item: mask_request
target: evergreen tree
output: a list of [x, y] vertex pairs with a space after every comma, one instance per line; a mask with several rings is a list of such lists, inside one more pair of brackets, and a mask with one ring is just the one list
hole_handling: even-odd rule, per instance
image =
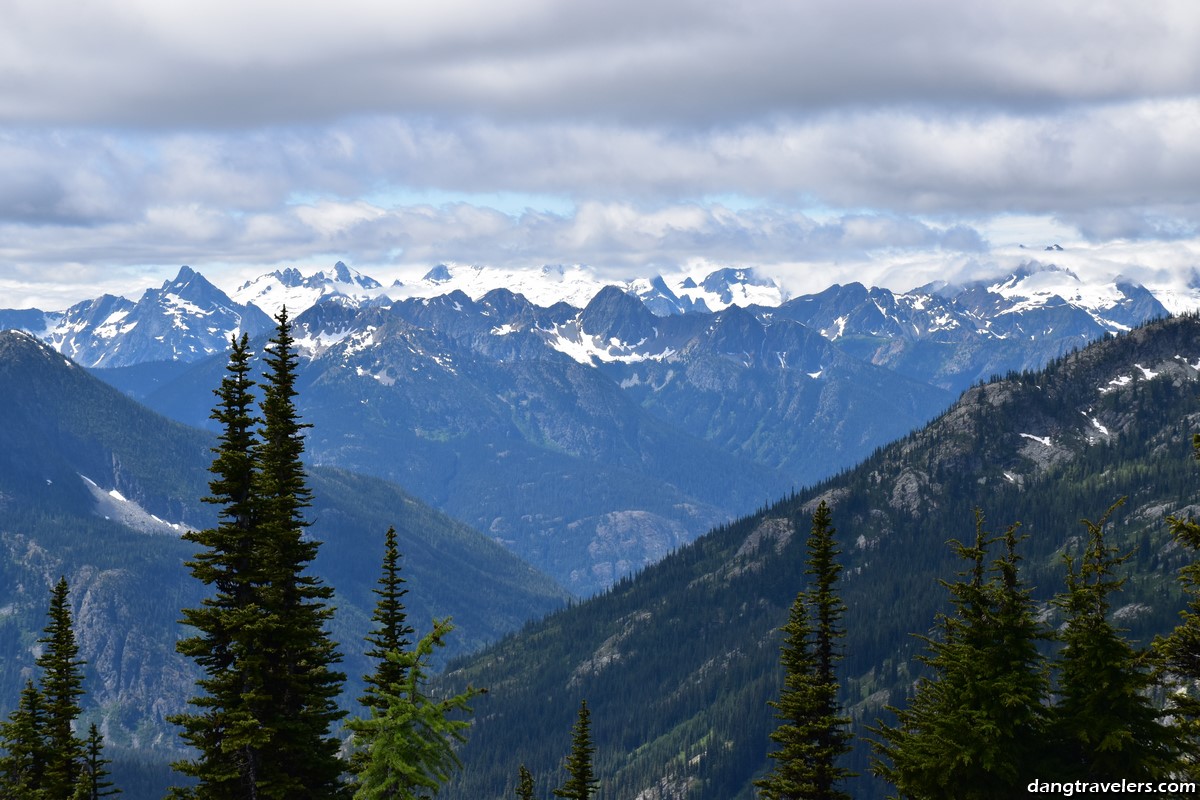
[[114, 787], [113, 783], [106, 779], [110, 776], [106, 766], [112, 762], [102, 757], [103, 740], [95, 723], [90, 726], [88, 738], [85, 743], [84, 765], [79, 777], [75, 797], [81, 800], [95, 800], [121, 794], [121, 790]]
[[572, 749], [566, 763], [568, 778], [562, 787], [554, 790], [554, 796], [574, 800], [591, 800], [597, 785], [593, 771], [593, 756], [595, 752], [590, 733], [590, 712], [585, 699], [580, 704], [577, 721], [573, 729]]
[[[812, 590], [798, 593], [784, 629], [785, 640], [780, 652], [785, 674], [780, 700], [770, 702], [782, 723], [770, 736], [780, 748], [769, 755], [776, 761], [768, 777], [755, 782], [762, 797], [772, 800], [849, 799], [849, 795], [837, 788], [837, 784], [852, 774], [836, 762], [850, 750], [849, 720], [841, 712], [837, 699], [839, 684], [835, 670], [840, 657], [836, 642], [845, 635], [839, 624], [845, 608], [834, 588], [841, 572], [830, 511], [823, 501], [814, 514], [808, 544], [808, 575], [812, 576]], [[809, 624], [807, 605], [815, 610], [816, 629]]]
[[435, 794], [461, 764], [455, 751], [455, 745], [464, 741], [469, 721], [452, 717], [456, 713], [470, 714], [470, 700], [480, 692], [469, 687], [465, 692], [441, 701], [429, 697], [424, 692], [430, 658], [435, 647], [444, 647], [444, 638], [453, 628], [448, 620], [435, 620], [432, 630], [421, 638], [413, 650], [388, 652], [387, 659], [403, 677], [400, 683], [377, 687], [369, 718], [348, 720], [347, 726], [354, 734], [353, 743], [362, 753], [352, 761], [356, 766], [355, 800], [421, 800], [427, 791]]
[[1104, 526], [1121, 501], [1109, 509], [1099, 522], [1083, 521], [1088, 531], [1087, 547], [1079, 564], [1066, 555], [1066, 592], [1056, 597], [1055, 604], [1066, 613], [1066, 623], [1059, 637], [1064, 644], [1057, 661], [1059, 699], [1052, 711], [1050, 730], [1057, 760], [1052, 774], [1067, 780], [1111, 781], [1155, 781], [1170, 773], [1174, 765], [1172, 728], [1164, 724], [1148, 693], [1154, 679], [1142, 665], [1142, 654], [1132, 648], [1108, 619], [1110, 593], [1120, 591], [1125, 581], [1114, 577], [1113, 572], [1128, 559], [1104, 541]]
[[771, 734], [771, 738], [779, 747], [768, 755], [775, 761], [767, 777], [754, 782], [760, 791], [760, 796], [769, 800], [790, 800], [815, 796], [816, 788], [812, 772], [817, 759], [813, 728], [814, 709], [817, 703], [815, 664], [810, 648], [811, 626], [808, 620], [805, 592], [796, 595], [787, 624], [782, 628], [785, 638], [781, 651], [781, 661], [785, 671], [783, 687], [778, 701], [769, 701], [781, 723]]
[[[409, 637], [414, 631], [407, 623], [407, 616], [402, 597], [407, 593], [399, 573], [399, 553], [394, 526], [389, 528], [385, 536], [385, 548], [382, 572], [377, 588], [373, 591], [378, 597], [372, 617], [377, 626], [365, 637], [369, 646], [365, 654], [374, 661], [375, 669], [370, 675], [363, 676], [366, 690], [358, 700], [369, 713], [385, 713], [388, 707], [387, 698], [404, 686], [407, 677], [402, 658], [389, 658], [389, 653], [404, 656], [412, 646]], [[370, 733], [364, 730], [359, 732], [357, 739], [358, 749], [351, 755], [351, 770], [356, 776], [364, 772], [370, 747]]]
[[306, 569], [315, 558], [320, 543], [304, 536], [304, 510], [312, 501], [302, 460], [306, 424], [300, 423], [294, 402], [298, 360], [285, 307], [278, 316], [276, 332], [266, 350], [261, 432], [254, 450], [263, 578], [259, 601], [265, 610], [259, 627], [264, 648], [251, 656], [258, 668], [269, 672], [260, 721], [273, 734], [268, 756], [263, 761], [264, 778], [271, 787], [267, 796], [295, 800], [339, 797], [344, 794], [341, 776], [345, 767], [338, 755], [340, 742], [329, 730], [344, 714], [336, 703], [345, 675], [330, 668], [342, 659], [325, 627], [334, 612], [328, 601], [334, 592]]
[[219, 401], [213, 413], [222, 430], [212, 468], [209, 501], [222, 505], [219, 526], [188, 537], [205, 548], [189, 565], [195, 577], [216, 590], [198, 609], [185, 609], [183, 621], [198, 632], [178, 644], [179, 651], [196, 659], [206, 675], [198, 682], [204, 694], [189, 701], [198, 711], [176, 717], [183, 739], [200, 753], [196, 760], [176, 763], [177, 770], [200, 779], [195, 791], [176, 793], [211, 800], [323, 800], [345, 796], [338, 740], [329, 734], [330, 726], [342, 716], [335, 704], [344, 676], [329, 667], [340, 659], [325, 630], [332, 591], [306, 572], [320, 544], [304, 537], [303, 511], [311, 501], [303, 466], [303, 430], [294, 403], [297, 359], [286, 310], [280, 313], [275, 337], [268, 343], [261, 421], [252, 414], [251, 359], [246, 335], [233, 341], [227, 373], [216, 393]]
[[0, 800], [43, 800], [46, 796], [41, 787], [48, 755], [46, 740], [46, 720], [43, 697], [30, 679], [22, 691], [18, 706], [0, 727], [0, 742], [6, 754], [0, 759]]
[[[1171, 693], [1169, 711], [1174, 716], [1181, 738], [1188, 773], [1192, 779], [1200, 778], [1200, 698], [1197, 694], [1197, 688], [1200, 684], [1200, 559], [1195, 559], [1180, 570], [1179, 580], [1189, 598], [1187, 608], [1180, 613], [1180, 622], [1168, 636], [1155, 641], [1154, 647], [1161, 660], [1161, 666], [1168, 680], [1178, 685], [1177, 690]], [[1194, 553], [1200, 550], [1200, 523], [1189, 517], [1170, 516], [1167, 521], [1173, 536], [1177, 542]], [[1200, 433], [1193, 436], [1193, 457], [1200, 461]]]
[[534, 796], [534, 780], [532, 775], [524, 763], [519, 766], [518, 781], [515, 791], [518, 800], [533, 800]]
[[204, 501], [221, 505], [218, 527], [184, 534], [184, 538], [206, 548], [187, 563], [194, 577], [214, 589], [214, 597], [204, 599], [200, 608], [184, 609], [182, 621], [197, 633], [176, 643], [178, 652], [194, 659], [205, 673], [197, 685], [204, 693], [188, 701], [198, 712], [173, 716], [171, 720], [182, 727], [181, 738], [199, 752], [196, 760], [175, 762], [175, 769], [199, 780], [195, 795], [206, 800], [238, 800], [256, 795], [261, 776], [262, 752], [272, 732], [262, 727], [254, 704], [261, 702], [269, 672], [250, 673], [250, 656], [263, 648], [257, 639], [262, 608], [258, 600], [262, 579], [253, 447], [258, 420], [253, 411], [254, 403], [251, 356], [247, 335], [233, 338], [225, 377], [214, 392], [219, 402], [210, 416], [222, 426], [211, 469], [210, 494]]
[[370, 648], [364, 653], [375, 662], [375, 669], [373, 673], [364, 677], [366, 689], [359, 702], [368, 708], [381, 707], [377, 697], [387, 687], [401, 685], [406, 677], [395, 661], [387, 658], [389, 652], [404, 652], [412, 646], [410, 637], [415, 631], [407, 623], [407, 616], [403, 598], [407, 593], [400, 572], [399, 561], [400, 557], [395, 528], [390, 526], [385, 536], [385, 550], [382, 573], [377, 588], [372, 590], [378, 597], [372, 617], [377, 626], [366, 636]]
[[73, 727], [81, 711], [79, 699], [84, 693], [82, 686], [82, 666], [86, 663], [79, 658], [69, 604], [69, 589], [65, 578], [61, 578], [52, 590], [48, 615], [49, 621], [39, 642], [46, 646], [36, 663], [43, 670], [40, 693], [44, 699], [45, 760], [42, 783], [47, 800], [70, 800], [83, 761], [83, 744], [74, 734]]
[[1044, 636], [1036, 620], [1030, 593], [1020, 581], [1017, 526], [1011, 526], [1002, 538], [1004, 553], [988, 571], [986, 561], [990, 540], [984, 531], [982, 515], [977, 511], [975, 544], [951, 543], [970, 567], [953, 583], [944, 583], [951, 595], [953, 613], [940, 616], [938, 636], [924, 637], [929, 654], [920, 658], [934, 673], [918, 682], [915, 694], [904, 710], [890, 709], [897, 715], [897, 726], [879, 724], [875, 773], [890, 781], [903, 797], [936, 800], [1004, 800], [1021, 795], [1030, 777], [1041, 774], [1046, 743], [1044, 703], [1048, 692], [1047, 677], [1036, 643]]

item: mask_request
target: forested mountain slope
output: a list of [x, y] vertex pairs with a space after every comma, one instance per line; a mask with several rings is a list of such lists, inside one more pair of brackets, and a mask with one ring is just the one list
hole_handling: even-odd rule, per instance
[[[1024, 575], [1042, 604], [1063, 588], [1062, 554], [1082, 538], [1081, 517], [1099, 518], [1118, 496], [1130, 498], [1114, 519], [1110, 541], [1133, 552], [1126, 591], [1115, 598], [1117, 619], [1139, 640], [1172, 628], [1182, 605], [1174, 578], [1183, 558], [1162, 524], [1166, 513], [1187, 513], [1200, 497], [1200, 474], [1191, 457], [1191, 433], [1200, 427], [1200, 321], [1189, 316], [1156, 322], [1064, 357], [1043, 370], [976, 386], [929, 426], [879, 451], [858, 467], [708, 535], [609, 592], [539, 623], [455, 667], [446, 680], [488, 686], [491, 694], [480, 699], [461, 777], [446, 796], [460, 800], [507, 795], [523, 761], [544, 788], [559, 785], [575, 708], [587, 698], [606, 799], [751, 798], [751, 782], [765, 767], [773, 714], [766, 704], [779, 690], [778, 629], [805, 577], [804, 537], [809, 518], [820, 499], [831, 504], [847, 572], [840, 588], [847, 606], [843, 698], [862, 738], [864, 725], [887, 717], [886, 704], [901, 704], [920, 669], [918, 635], [930, 632], [936, 612], [948, 608], [943, 581], [962, 568], [945, 542], [973, 536], [974, 508], [982, 508], [993, 531], [1022, 522]], [[870, 747], [859, 738], [849, 765], [862, 776], [849, 788], [855, 798], [883, 797], [887, 788], [869, 776]]]
[[189, 267], [136, 300], [102, 296], [62, 312], [0, 311], [0, 324], [21, 325], [156, 410], [192, 426], [208, 424], [208, 393], [223, 367], [222, 353], [233, 330], [262, 333], [268, 326], [265, 313], [286, 305], [296, 319], [303, 364], [301, 408], [317, 426], [309, 443], [313, 460], [388, 479], [503, 544], [580, 596], [599, 591], [699, 535], [784, 493], [858, 463], [876, 447], [923, 425], [973, 382], [1015, 369], [1033, 368], [1097, 338], [1167, 313], [1151, 291], [1130, 281], [1090, 282], [1063, 268], [1030, 260], [1008, 276], [960, 285], [937, 283], [902, 293], [853, 283], [790, 299], [751, 270], [726, 269], [670, 287], [661, 277], [607, 285], [588, 270], [499, 273], [485, 268], [437, 266], [417, 284], [386, 286], [341, 264], [307, 276], [294, 268], [273, 272], [227, 294]]
[[[215, 521], [214, 509], [205, 502], [214, 438], [148, 411], [25, 333], [0, 332], [0, 548], [0, 716], [7, 716], [33, 666], [36, 641], [43, 630], [50, 587], [61, 575], [68, 579], [85, 674], [85, 720], [97, 720], [120, 761], [128, 750], [160, 763], [176, 744], [174, 728], [163, 720], [180, 709], [193, 692], [194, 664], [174, 652], [181, 608], [195, 606], [205, 592], [183, 566], [197, 547], [178, 538], [184, 527], [203, 527]], [[433, 616], [453, 616], [458, 629], [447, 644], [456, 653], [471, 650], [562, 604], [567, 596], [560, 587], [475, 531], [426, 506], [390, 483], [331, 468], [312, 469], [311, 534], [323, 541], [315, 570], [336, 593], [333, 638], [340, 642], [350, 683], [345, 696], [352, 703], [368, 664], [361, 654], [372, 611], [387, 526], [394, 525], [399, 533], [410, 616], [417, 629], [427, 629]]]

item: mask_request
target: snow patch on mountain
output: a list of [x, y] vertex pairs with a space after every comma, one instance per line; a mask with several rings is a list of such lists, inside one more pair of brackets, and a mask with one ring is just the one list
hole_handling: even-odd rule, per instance
[[581, 364], [592, 366], [599, 362], [641, 363], [646, 361], [669, 362], [677, 359], [677, 351], [668, 346], [656, 351], [645, 348], [645, 340], [634, 344], [625, 343], [614, 337], [605, 342], [602, 337], [590, 335], [581, 330], [577, 322], [571, 322], [564, 325], [557, 325], [554, 329], [541, 331], [549, 346], [567, 355]]
[[1159, 373], [1152, 370], [1148, 368], [1144, 367], [1140, 364], [1133, 365], [1140, 371], [1145, 379], [1152, 379], [1158, 376]]
[[81, 474], [80, 477], [96, 502], [95, 512], [106, 519], [113, 520], [126, 527], [139, 532], [150, 534], [178, 536], [190, 530], [187, 525], [168, 522], [149, 512], [136, 502], [127, 498], [115, 488], [106, 491], [90, 478]]

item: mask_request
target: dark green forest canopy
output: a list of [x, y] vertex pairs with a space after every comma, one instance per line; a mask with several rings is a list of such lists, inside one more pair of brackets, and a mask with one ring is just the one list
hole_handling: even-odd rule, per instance
[[715, 531], [597, 599], [552, 616], [472, 658], [455, 663], [445, 679], [453, 686], [469, 680], [493, 691], [477, 705], [477, 724], [463, 755], [466, 768], [447, 796], [459, 800], [502, 793], [523, 761], [535, 775], [556, 775], [572, 710], [582, 696], [591, 704], [597, 771], [614, 797], [631, 797], [651, 785], [692, 786], [694, 798], [749, 798], [751, 781], [765, 768], [771, 721], [767, 701], [779, 696], [778, 630], [804, 577], [803, 537], [795, 535], [789, 520], [812, 512], [821, 498], [830, 503], [843, 549], [846, 653], [842, 668], [845, 706], [855, 720], [858, 743], [846, 766], [863, 776], [849, 790], [857, 798], [883, 797], [886, 788], [868, 775], [871, 755], [862, 725], [884, 715], [887, 703], [901, 703], [920, 672], [918, 634], [929, 633], [948, 600], [939, 581], [952, 579], [961, 566], [946, 540], [971, 537], [976, 507], [997, 528], [1019, 520], [1023, 534], [1021, 574], [1041, 610], [1063, 586], [1062, 553], [1087, 535], [1080, 518], [1098, 518], [1118, 496], [1130, 498], [1112, 521], [1109, 542], [1132, 553], [1123, 592], [1113, 598], [1114, 614], [1135, 644], [1174, 627], [1183, 603], [1175, 576], [1190, 557], [1173, 544], [1163, 517], [1189, 508], [1200, 496], [1200, 474], [1190, 456], [1190, 436], [1200, 425], [1197, 369], [1200, 358], [1200, 321], [1186, 317], [1157, 322], [1065, 357], [1039, 372], [1019, 374], [973, 388], [929, 426], [879, 451], [857, 468]]

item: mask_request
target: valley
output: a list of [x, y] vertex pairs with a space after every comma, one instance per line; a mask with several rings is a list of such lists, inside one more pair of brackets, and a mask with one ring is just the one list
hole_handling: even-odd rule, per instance
[[[778, 693], [777, 630], [804, 575], [797, 527], [820, 499], [830, 503], [846, 556], [846, 699], [860, 741], [851, 757], [856, 797], [881, 797], [863, 735], [921, 672], [912, 635], [926, 632], [944, 600], [937, 584], [956, 568], [945, 540], [966, 535], [976, 506], [998, 527], [1020, 520], [1030, 536], [1026, 563], [1040, 603], [1049, 602], [1081, 516], [1098, 516], [1117, 496], [1131, 497], [1115, 528], [1142, 570], [1126, 592], [1121, 619], [1139, 641], [1169, 628], [1181, 603], [1173, 574], [1183, 562], [1161, 522], [1194, 494], [1186, 450], [1200, 362], [1200, 332], [1191, 316], [1151, 322], [1165, 307], [1137, 287], [1108, 287], [1104, 312], [1053, 296], [1035, 304], [1000, 292], [1043, 272], [1032, 270], [991, 291], [978, 287], [907, 297], [851, 286], [776, 304], [655, 314], [636, 292], [604, 287], [584, 306], [537, 305], [505, 288], [395, 301], [297, 286], [287, 300], [314, 300], [294, 318], [301, 357], [298, 387], [314, 492], [314, 532], [325, 542], [315, 568], [336, 591], [335, 640], [353, 644], [365, 631], [380, 537], [390, 524], [400, 531], [412, 620], [452, 615], [457, 626], [442, 687], [487, 686], [462, 756], [469, 767], [445, 790], [452, 799], [502, 795], [520, 759], [541, 775], [552, 774], [579, 698], [593, 707], [600, 770], [618, 797], [746, 798], [764, 762], [771, 721], [766, 701]], [[191, 555], [178, 531], [212, 524], [212, 510], [201, 503], [213, 432], [208, 414], [226, 362], [217, 333], [267, 312], [233, 300], [188, 269], [132, 307], [107, 301], [69, 336], [9, 332], [0, 339], [6, 405], [15, 415], [5, 430], [0, 539], [6, 546], [3, 697], [16, 698], [41, 610], [36, 588], [63, 574], [77, 587], [92, 720], [100, 720], [120, 768], [154, 772], [175, 749], [166, 716], [181, 707], [195, 674], [172, 651], [178, 610], [198, 600], [181, 564]], [[157, 351], [127, 342], [153, 308], [184, 309], [215, 335], [151, 338]], [[362, 675], [361, 657], [347, 645], [348, 675]], [[96, 357], [85, 372], [64, 353]], [[233, 313], [218, 324], [194, 309]], [[35, 330], [29, 314], [0, 313]], [[359, 275], [352, 284], [374, 292], [382, 288]], [[166, 600], [151, 604], [132, 586]]]

